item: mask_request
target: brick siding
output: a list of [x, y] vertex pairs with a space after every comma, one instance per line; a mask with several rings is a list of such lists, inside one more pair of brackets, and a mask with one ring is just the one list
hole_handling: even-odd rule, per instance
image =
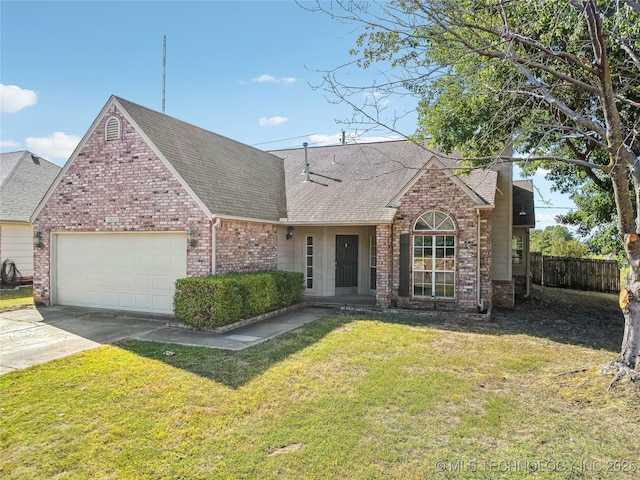
[[232, 272], [249, 272], [277, 270], [277, 230], [276, 225], [270, 224], [223, 220], [216, 230], [216, 273], [221, 274]]
[[[211, 222], [199, 206], [142, 138], [119, 112], [114, 107], [101, 120], [66, 172], [48, 201], [34, 222], [34, 231], [42, 232], [43, 248], [35, 248], [34, 269], [34, 300], [39, 303], [48, 304], [50, 297], [50, 233], [55, 232], [141, 232], [184, 231], [191, 226], [197, 230], [197, 246], [187, 248], [187, 276], [205, 275], [211, 273]], [[105, 141], [105, 123], [113, 115], [121, 120], [122, 136], [120, 140]], [[111, 223], [106, 217], [117, 217], [119, 221]]]
[[493, 304], [496, 306], [511, 308], [515, 306], [514, 281], [503, 281], [493, 280]]
[[[477, 309], [477, 285], [478, 220], [477, 211], [468, 195], [441, 171], [433, 168], [426, 171], [401, 200], [392, 229], [391, 248], [383, 248], [388, 242], [385, 238], [390, 235], [389, 227], [379, 226], [377, 230], [378, 252], [378, 285], [377, 300], [380, 305], [395, 301], [399, 306], [429, 308], [434, 306], [432, 300], [413, 298], [412, 294], [408, 297], [399, 297], [397, 293], [399, 285], [399, 254], [400, 234], [409, 233], [411, 238], [410, 245], [413, 245], [413, 225], [420, 216], [430, 210], [438, 210], [448, 214], [454, 219], [457, 228], [456, 241], [456, 271], [455, 300], [438, 300], [436, 307], [473, 311]], [[481, 229], [480, 242], [481, 267], [480, 272], [480, 282], [481, 296], [487, 309], [491, 307], [492, 287], [490, 278], [491, 272], [491, 212], [483, 209], [480, 214]], [[383, 265], [390, 265], [393, 259], [393, 277], [390, 282], [386, 279]], [[410, 265], [409, 292], [413, 289]], [[410, 259], [413, 254], [411, 246]]]

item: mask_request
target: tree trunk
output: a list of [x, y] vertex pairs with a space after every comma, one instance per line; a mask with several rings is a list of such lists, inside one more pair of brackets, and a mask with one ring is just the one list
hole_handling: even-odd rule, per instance
[[600, 99], [606, 126], [606, 137], [610, 159], [610, 171], [618, 217], [618, 230], [624, 241], [625, 250], [631, 269], [625, 279], [625, 288], [620, 295], [620, 304], [625, 320], [625, 330], [620, 354], [602, 369], [603, 373], [614, 372], [615, 376], [609, 388], [625, 375], [629, 375], [632, 380], [636, 380], [638, 375], [631, 371], [636, 367], [640, 347], [640, 240], [639, 229], [640, 217], [636, 220], [628, 184], [628, 173], [631, 173], [634, 183], [636, 198], [640, 198], [640, 179], [635, 168], [637, 161], [635, 156], [623, 141], [621, 123], [612, 82], [601, 18], [597, 9], [595, 0], [583, 0], [583, 5], [591, 38], [594, 57], [594, 65], [597, 69], [600, 86]]
[[625, 319], [625, 325], [621, 350], [619, 355], [601, 369], [603, 374], [616, 374], [609, 387], [610, 388], [625, 375], [629, 375], [630, 379], [635, 381], [640, 379], [640, 375], [632, 370], [639, 364], [640, 350], [640, 277], [638, 273], [640, 262], [640, 235], [636, 234], [625, 235], [625, 249], [631, 264], [631, 270], [625, 277], [625, 287], [620, 293], [620, 307]]

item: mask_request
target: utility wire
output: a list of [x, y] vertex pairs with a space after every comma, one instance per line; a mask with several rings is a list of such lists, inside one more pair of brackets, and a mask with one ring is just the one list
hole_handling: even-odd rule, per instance
[[257, 146], [274, 143], [287, 141], [302, 138], [309, 137], [315, 134], [307, 134], [309, 135], [305, 135], [294, 137], [283, 139], [270, 141], [252, 144], [251, 146]]

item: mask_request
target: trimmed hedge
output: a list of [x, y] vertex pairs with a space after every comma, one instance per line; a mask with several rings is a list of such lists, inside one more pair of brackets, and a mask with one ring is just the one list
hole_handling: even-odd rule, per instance
[[273, 271], [268, 272], [216, 275], [204, 277], [190, 277], [177, 280], [174, 298], [174, 314], [179, 321], [196, 328], [207, 327], [219, 327], [292, 305], [300, 302], [303, 292], [303, 274], [298, 272]]

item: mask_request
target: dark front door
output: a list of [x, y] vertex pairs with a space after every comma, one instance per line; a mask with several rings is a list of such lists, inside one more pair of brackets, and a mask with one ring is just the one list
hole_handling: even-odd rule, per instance
[[336, 245], [335, 256], [336, 260], [335, 285], [336, 288], [357, 288], [358, 284], [358, 235], [336, 235]]

